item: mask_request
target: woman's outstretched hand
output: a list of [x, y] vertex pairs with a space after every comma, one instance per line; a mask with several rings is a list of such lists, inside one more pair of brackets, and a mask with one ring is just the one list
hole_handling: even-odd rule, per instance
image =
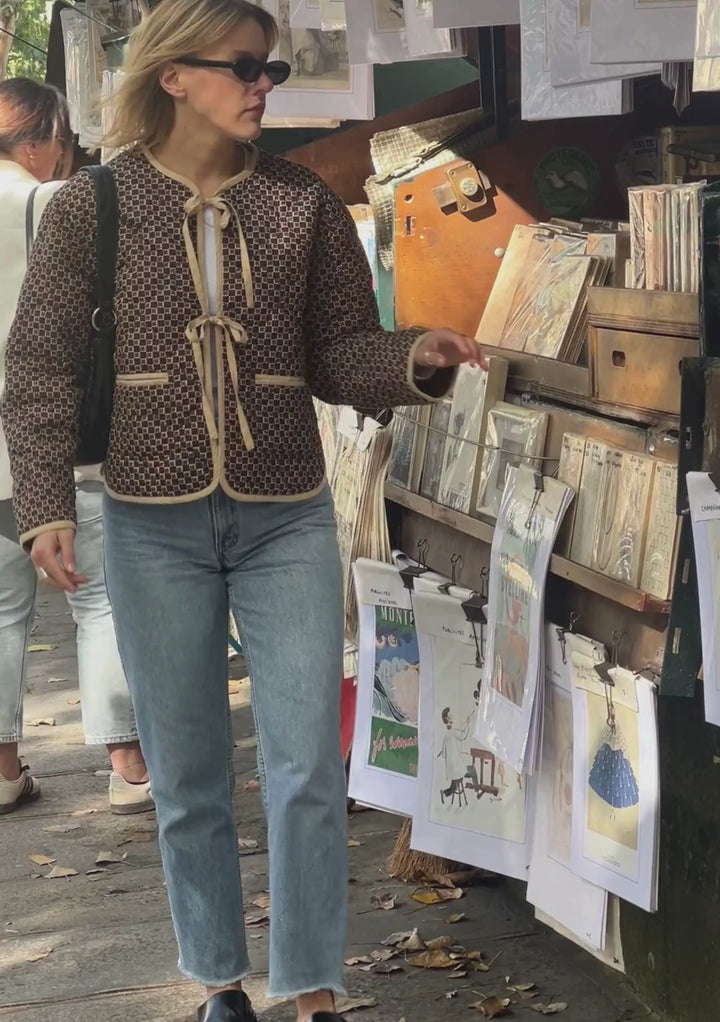
[[39, 534], [32, 543], [31, 559], [48, 583], [62, 590], [72, 593], [77, 592], [78, 586], [87, 582], [87, 577], [76, 574], [74, 551], [74, 538], [75, 534], [73, 529], [62, 529]]
[[477, 365], [487, 370], [487, 361], [483, 356], [480, 344], [475, 340], [449, 329], [439, 329], [428, 332], [416, 349], [414, 358], [416, 369], [421, 375], [435, 369], [450, 368], [465, 364]]

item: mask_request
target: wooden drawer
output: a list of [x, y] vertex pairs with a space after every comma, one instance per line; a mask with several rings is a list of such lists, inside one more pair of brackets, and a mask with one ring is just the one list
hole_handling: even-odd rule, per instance
[[699, 356], [699, 343], [696, 339], [590, 327], [590, 348], [593, 397], [614, 404], [675, 415], [680, 414], [681, 388], [681, 363], [684, 358]]

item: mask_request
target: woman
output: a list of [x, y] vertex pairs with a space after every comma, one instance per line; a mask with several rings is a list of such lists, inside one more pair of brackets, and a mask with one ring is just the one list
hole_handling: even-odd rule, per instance
[[[97, 470], [78, 479], [76, 502], [78, 523], [77, 554], [79, 569], [88, 578], [82, 589], [67, 596], [77, 627], [78, 668], [86, 743], [107, 745], [112, 765], [109, 794], [111, 809], [119, 814], [153, 809], [146, 769], [140, 750], [129, 693], [120, 662], [103, 574], [102, 487]], [[5, 347], [26, 267], [27, 234], [60, 184], [51, 179], [66, 176], [72, 159], [72, 138], [66, 101], [56, 89], [23, 78], [0, 81], [0, 250], [4, 256], [0, 285], [0, 394], [3, 386]], [[25, 653], [33, 618], [37, 575], [18, 543], [11, 511], [12, 484], [6, 446], [0, 425], [0, 814], [11, 812], [23, 802], [40, 796], [40, 786], [18, 759], [18, 742], [21, 737]]]
[[[209, 989], [200, 1022], [248, 1022], [256, 1018], [240, 984], [249, 969], [243, 922], [236, 828], [232, 816], [232, 747], [227, 694], [226, 638], [229, 600], [239, 625], [252, 678], [261, 776], [269, 830], [270, 882], [273, 904], [269, 993], [296, 999], [299, 1022], [335, 1021], [334, 995], [342, 990], [347, 886], [345, 783], [339, 736], [339, 703], [343, 664], [343, 593], [334, 519], [312, 398], [367, 407], [418, 402], [449, 389], [455, 364], [480, 357], [476, 343], [449, 331], [384, 333], [379, 324], [370, 271], [352, 220], [343, 204], [313, 173], [255, 149], [268, 93], [291, 73], [288, 65], [267, 60], [277, 41], [277, 24], [263, 9], [243, 0], [162, 0], [131, 38], [110, 146], [124, 150], [113, 163], [120, 204], [115, 401], [111, 441], [105, 468], [108, 584], [158, 811], [163, 862], [183, 972]], [[73, 550], [74, 521], [69, 489], [78, 418], [76, 380], [93, 305], [91, 290], [95, 221], [91, 185], [80, 175], [55, 198], [43, 220], [10, 342], [4, 415], [16, 481], [16, 509], [23, 543], [58, 585], [74, 592], [81, 583]]]

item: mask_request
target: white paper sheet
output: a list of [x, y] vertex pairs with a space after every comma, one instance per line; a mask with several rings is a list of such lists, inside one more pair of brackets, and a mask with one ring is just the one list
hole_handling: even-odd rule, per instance
[[[408, 1], [407, 12], [403, 8], [403, 3], [398, 0], [346, 0], [345, 6], [348, 29], [348, 44], [351, 63], [392, 63], [418, 59], [419, 55], [427, 57], [462, 55], [462, 42], [457, 38], [448, 50], [445, 41], [447, 34], [442, 30], [429, 27], [437, 42], [436, 50], [426, 49], [421, 53], [411, 51], [407, 28], [411, 20], [415, 22], [420, 16]], [[420, 46], [420, 35], [414, 34], [414, 44]]]
[[472, 595], [466, 590], [450, 589], [450, 595], [444, 595], [421, 579], [416, 583], [413, 599], [419, 638], [421, 666], [420, 751], [417, 796], [411, 842], [414, 849], [461, 861], [519, 879], [526, 879], [530, 853], [532, 784], [471, 739], [482, 671], [476, 664], [477, 650], [472, 630], [461, 607], [462, 601]]
[[655, 688], [652, 683], [621, 668], [610, 669], [615, 683], [612, 689], [613, 714], [609, 714], [605, 687], [588, 661], [573, 655], [574, 788], [577, 811], [573, 813], [572, 863], [574, 871], [587, 880], [648, 911], [657, 911], [659, 807], [659, 760]]
[[558, 86], [588, 82], [637, 77], [661, 72], [661, 63], [593, 64], [590, 59], [590, 21], [592, 0], [548, 0], [547, 11], [551, 85]]
[[626, 111], [625, 93], [622, 80], [557, 87], [551, 85], [546, 0], [520, 0], [522, 51], [521, 67], [522, 71], [521, 112], [523, 120], [554, 119], [575, 117], [617, 115]]
[[415, 807], [418, 748], [419, 656], [410, 592], [405, 586], [395, 565], [361, 559], [354, 564], [353, 572], [359, 608], [359, 656], [356, 718], [348, 793], [358, 801], [391, 812], [411, 817]]
[[569, 658], [572, 646], [578, 637], [568, 635], [556, 625], [548, 624], [546, 629], [545, 650], [546, 677], [545, 724], [541, 770], [538, 779], [534, 834], [527, 898], [536, 908], [550, 916], [595, 951], [604, 950], [607, 936], [607, 892], [577, 876], [572, 869], [573, 753], [572, 691]]
[[493, 539], [490, 562], [487, 649], [481, 696], [475, 731], [477, 740], [520, 773], [531, 773], [537, 758], [537, 744], [533, 745], [531, 737], [539, 738], [536, 721], [541, 721], [544, 668], [543, 652], [545, 583], [553, 546], [564, 515], [574, 495], [569, 487], [552, 478], [544, 478], [542, 492], [536, 489], [534, 472], [522, 467], [510, 470]]
[[549, 915], [536, 908], [535, 915], [537, 921], [553, 930], [566, 939], [577, 945], [606, 966], [620, 973], [625, 974], [625, 966], [620, 925], [620, 899], [613, 895], [608, 895], [607, 928], [604, 950], [597, 950], [580, 939], [575, 934]]
[[[320, 116], [344, 120], [351, 119], [365, 120], [374, 118], [374, 81], [372, 65], [349, 60], [347, 32], [324, 33], [315, 28], [293, 28], [290, 22], [291, 0], [262, 0], [262, 6], [277, 18], [280, 29], [280, 43], [273, 56], [287, 61], [294, 69], [288, 82], [272, 90], [267, 99], [268, 115], [275, 117]], [[317, 16], [319, 26], [319, 6]]]
[[433, 17], [435, 26], [441, 28], [468, 28], [518, 24], [520, 19], [519, 0], [434, 0]]
[[591, 27], [591, 61], [595, 63], [670, 62], [691, 60], [694, 52], [696, 21], [696, 0], [596, 0], [592, 0]]
[[703, 658], [703, 683], [706, 721], [720, 727], [720, 679], [719, 664], [720, 638], [717, 625], [717, 609], [720, 604], [720, 497], [707, 473], [690, 472], [686, 475], [692, 522], [699, 596]]

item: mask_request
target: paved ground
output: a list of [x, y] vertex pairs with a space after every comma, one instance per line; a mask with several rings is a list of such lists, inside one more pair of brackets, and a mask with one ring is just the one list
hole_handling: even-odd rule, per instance
[[[72, 627], [61, 596], [43, 597], [33, 644], [52, 644], [51, 652], [30, 652], [26, 720], [55, 719], [55, 725], [28, 726], [24, 752], [44, 786], [43, 800], [0, 821], [0, 1018], [20, 1022], [185, 1022], [193, 1017], [203, 991], [179, 978], [152, 814], [128, 819], [110, 815], [107, 804], [104, 750], [82, 745]], [[567, 1002], [564, 1022], [624, 1022], [649, 1017], [618, 980], [569, 944], [534, 924], [528, 909], [501, 883], [473, 887], [449, 909], [420, 906], [411, 900], [412, 889], [389, 880], [383, 867], [399, 826], [394, 818], [370, 811], [351, 815], [351, 837], [360, 844], [351, 848], [351, 928], [348, 956], [368, 956], [390, 932], [418, 929], [426, 940], [448, 934], [493, 964], [489, 972], [452, 979], [443, 971], [420, 971], [398, 958], [399, 970], [385, 974], [347, 969], [350, 996], [378, 1004], [348, 1013], [349, 1022], [434, 1022], [439, 1018], [469, 1018], [468, 1008], [490, 994], [507, 996], [507, 976], [513, 984], [535, 983], [542, 1002]], [[267, 889], [267, 861], [259, 794], [243, 787], [255, 777], [254, 742], [246, 684], [231, 687], [237, 749], [238, 786], [235, 803], [239, 837], [259, 843], [243, 859], [248, 912], [259, 914], [251, 903]], [[267, 1003], [267, 928], [250, 927], [253, 973], [248, 986], [264, 1022], [293, 1022], [291, 1005]], [[35, 866], [29, 856], [42, 855], [79, 874], [68, 879], [45, 879], [52, 866]], [[373, 910], [370, 898], [387, 893], [397, 894], [398, 906], [392, 911]], [[92, 872], [100, 852], [113, 854], [122, 860]], [[534, 1018], [523, 1005], [513, 1008], [514, 1017]], [[467, 919], [451, 926], [448, 917], [462, 910]]]

